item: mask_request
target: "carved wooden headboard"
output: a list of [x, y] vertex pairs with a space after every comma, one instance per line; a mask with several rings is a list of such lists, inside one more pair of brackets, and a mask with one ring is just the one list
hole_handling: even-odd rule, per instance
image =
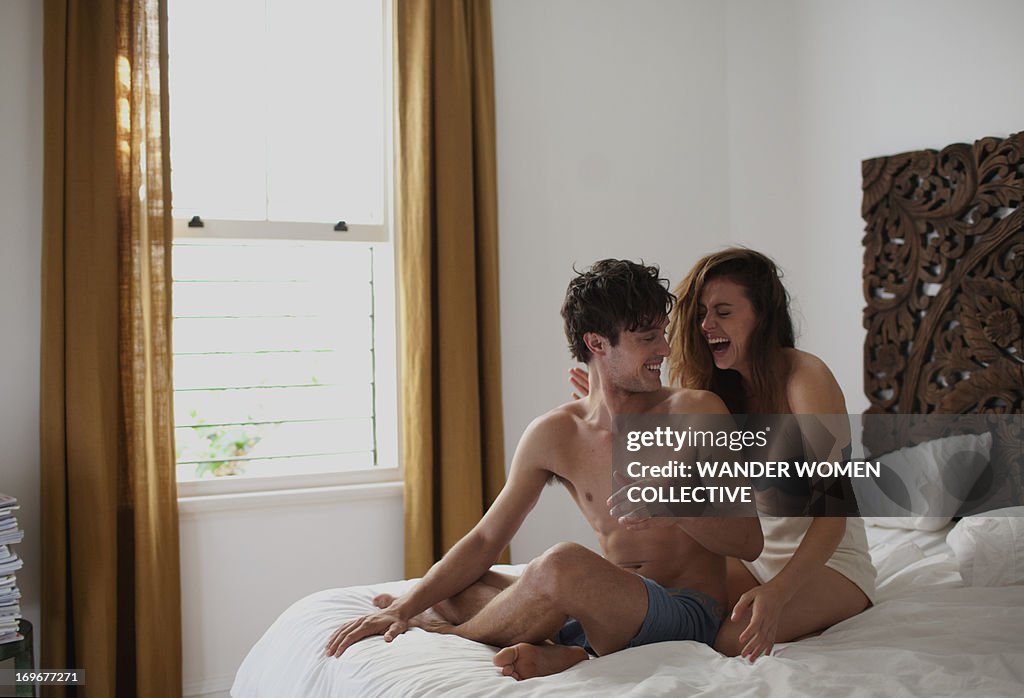
[[[866, 414], [895, 413], [907, 414], [1024, 413], [1024, 132], [1005, 138], [983, 138], [972, 145], [955, 143], [940, 151], [924, 150], [863, 161], [863, 216], [866, 222], [863, 286], [866, 303], [864, 322], [867, 333], [864, 351], [865, 390], [871, 405]], [[1020, 455], [1024, 434], [996, 434], [995, 447], [1020, 466], [1009, 473], [1018, 489], [1024, 480], [1024, 456]]]

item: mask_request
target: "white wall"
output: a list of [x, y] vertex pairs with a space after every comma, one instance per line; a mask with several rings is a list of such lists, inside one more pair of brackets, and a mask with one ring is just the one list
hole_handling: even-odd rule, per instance
[[293, 603], [313, 592], [344, 586], [369, 584], [403, 577], [403, 520], [401, 488], [377, 487], [362, 491], [342, 488], [330, 491], [254, 496], [239, 495], [182, 501], [180, 518], [184, 696], [220, 695], [230, 687], [237, 669], [251, 647], [280, 614]]
[[21, 603], [24, 616], [38, 629], [40, 596], [39, 449], [38, 415], [39, 399], [40, 285], [42, 170], [42, 4], [33, 0], [5, 0], [0, 3], [0, 185], [0, 381], [0, 491], [17, 496], [21, 505], [17, 520], [25, 531], [25, 540], [14, 548], [26, 565], [16, 575], [23, 594]]
[[832, 367], [845, 391], [850, 412], [860, 412], [869, 404], [863, 394], [862, 355], [863, 340], [861, 279], [863, 222], [861, 218], [860, 164], [863, 159], [1023, 131], [1024, 123], [1024, 43], [1020, 38], [1024, 6], [1019, 0], [859, 0], [852, 2], [833, 0], [729, 0], [730, 221], [733, 238], [772, 250], [789, 273], [787, 285], [798, 301], [803, 317], [801, 346], [821, 356]]
[[[861, 272], [860, 161], [866, 158], [1024, 130], [1024, 43], [1019, 40], [1024, 4], [1016, 0], [857, 0], [774, 0], [589, 2], [585, 0], [493, 0], [497, 118], [504, 392], [508, 457], [530, 419], [566, 399], [565, 371], [570, 365], [557, 311], [574, 262], [583, 265], [609, 255], [657, 262], [675, 283], [698, 257], [725, 244], [744, 244], [769, 253], [783, 266], [801, 334], [798, 345], [825, 358], [843, 386], [851, 413], [867, 407], [862, 384]], [[592, 544], [593, 536], [563, 491], [552, 488], [513, 542], [513, 559], [522, 562], [557, 541], [569, 538]]]
[[[721, 243], [728, 229], [727, 129], [724, 32], [726, 27], [725, 5], [716, 1], [592, 2], [585, 0], [496, 0], [492, 3], [495, 65], [505, 432], [508, 459], [525, 426], [536, 416], [569, 398], [566, 371], [571, 364], [558, 311], [574, 264], [580, 269], [603, 257], [641, 258], [660, 264], [666, 276], [676, 281], [700, 252]], [[513, 543], [513, 561], [526, 561], [553, 543], [568, 538], [593, 546], [594, 536], [562, 488], [549, 488]]]

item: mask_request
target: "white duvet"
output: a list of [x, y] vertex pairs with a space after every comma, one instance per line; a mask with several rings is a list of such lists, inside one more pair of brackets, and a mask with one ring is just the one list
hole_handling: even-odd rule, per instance
[[1024, 587], [965, 588], [954, 556], [944, 541], [945, 531], [929, 534], [869, 528], [873, 558], [879, 573], [877, 605], [813, 638], [776, 646], [774, 653], [751, 664], [741, 658], [726, 658], [697, 642], [671, 642], [630, 649], [582, 663], [561, 674], [518, 682], [501, 674], [491, 663], [494, 648], [457, 637], [434, 635], [414, 628], [387, 645], [379, 636], [357, 643], [340, 658], [323, 657], [323, 648], [332, 631], [345, 620], [372, 610], [371, 598], [382, 591], [400, 595], [415, 582], [404, 581], [323, 591], [300, 600], [281, 615], [250, 652], [239, 669], [231, 693], [236, 698], [259, 698], [350, 696], [740, 696], [1024, 696]]

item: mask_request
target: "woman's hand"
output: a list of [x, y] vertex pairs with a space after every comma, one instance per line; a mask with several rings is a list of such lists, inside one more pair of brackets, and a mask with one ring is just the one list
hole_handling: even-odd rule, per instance
[[732, 612], [731, 620], [739, 620], [749, 610], [751, 614], [750, 620], [744, 631], [739, 635], [738, 642], [741, 647], [740, 656], [747, 657], [753, 662], [762, 655], [770, 655], [773, 648], [782, 610], [789, 600], [791, 595], [787, 593], [779, 586], [769, 582], [763, 585], [757, 586], [740, 596]]
[[572, 394], [573, 399], [581, 399], [589, 395], [589, 376], [587, 370], [577, 367], [569, 369], [569, 381], [575, 390]]

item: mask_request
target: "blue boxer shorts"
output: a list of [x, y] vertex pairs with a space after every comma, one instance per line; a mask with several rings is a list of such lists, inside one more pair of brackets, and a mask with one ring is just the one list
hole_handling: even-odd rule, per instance
[[[666, 588], [649, 579], [641, 576], [648, 593], [648, 609], [641, 628], [627, 646], [632, 647], [661, 642], [679, 640], [695, 640], [711, 646], [724, 619], [723, 609], [717, 601], [705, 593], [691, 589]], [[590, 654], [597, 655], [588, 642], [581, 624], [571, 617], [563, 626], [555, 638], [556, 644], [581, 646]]]

